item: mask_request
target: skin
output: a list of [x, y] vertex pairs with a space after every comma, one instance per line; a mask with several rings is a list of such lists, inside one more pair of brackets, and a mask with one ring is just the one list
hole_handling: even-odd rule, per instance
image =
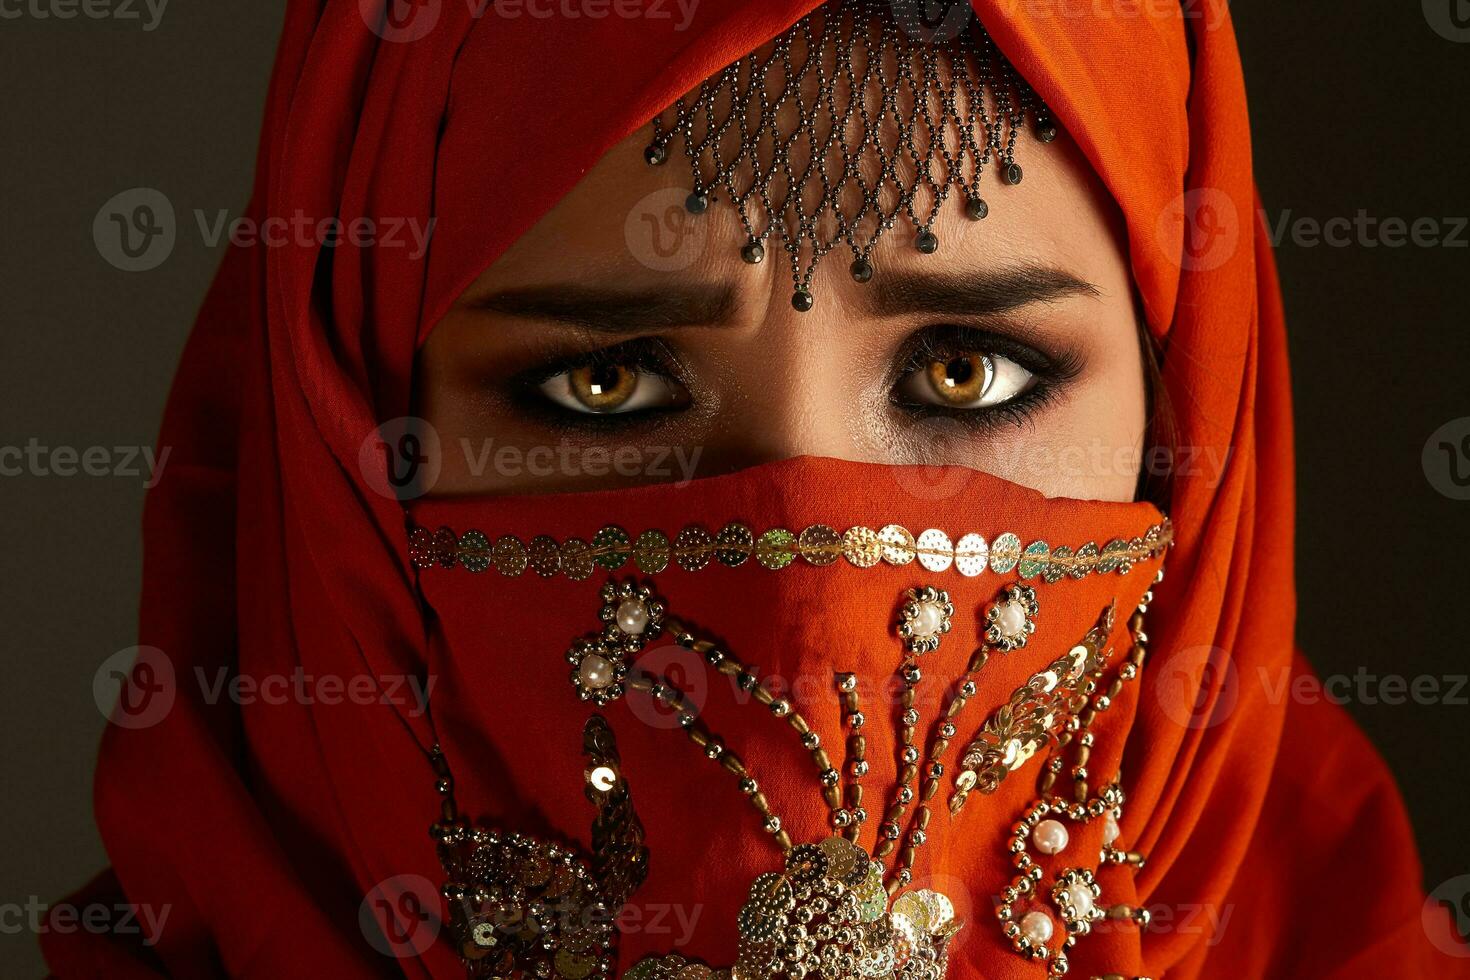
[[[446, 449], [435, 494], [532, 493], [615, 487], [689, 477], [671, 462], [656, 469], [654, 447], [677, 447], [701, 477], [802, 454], [895, 464], [952, 464], [978, 469], [1054, 496], [1121, 501], [1135, 498], [1148, 409], [1140, 332], [1120, 215], [1099, 181], [1067, 135], [1046, 146], [1023, 134], [1017, 155], [1026, 172], [1022, 184], [1007, 187], [992, 170], [982, 186], [990, 217], [972, 222], [956, 194], [932, 227], [942, 244], [933, 256], [913, 248], [913, 231], [900, 222], [873, 251], [874, 280], [853, 282], [846, 249], [832, 251], [817, 267], [810, 313], [793, 310], [791, 269], [778, 242], [770, 240], [763, 264], [747, 265], [738, 255], [745, 238], [732, 205], [720, 199], [699, 217], [682, 212], [690, 174], [680, 154], [658, 168], [642, 160], [649, 133], [641, 131], [610, 151], [560, 203], [475, 281], [426, 340], [417, 367], [418, 413], [436, 428]], [[539, 391], [541, 377], [561, 361], [630, 342], [667, 350], [685, 399], [680, 407], [628, 415], [580, 415], [558, 408]], [[972, 354], [1011, 356], [1028, 350], [1023, 372], [1049, 361], [1035, 391], [1004, 408], [958, 409], [894, 403], [895, 389], [922, 390], [934, 361], [943, 378], [977, 364]], [[520, 453], [547, 446], [573, 462], [536, 468], [476, 461], [486, 446]], [[639, 472], [587, 474], [585, 449], [637, 447]], [[598, 380], [638, 378], [639, 394], [668, 388], [640, 366], [619, 370], [617, 355], [600, 361]], [[907, 368], [922, 372], [916, 383], [898, 382]], [[551, 382], [565, 395], [570, 379], [563, 373]], [[928, 346], [915, 350], [915, 334], [929, 336]]]

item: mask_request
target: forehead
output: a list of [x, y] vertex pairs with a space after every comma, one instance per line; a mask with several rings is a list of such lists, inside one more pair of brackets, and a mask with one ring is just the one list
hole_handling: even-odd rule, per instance
[[1052, 130], [1050, 113], [1012, 69], [973, 18], [917, 30], [890, 8], [832, 0], [775, 40], [711, 77], [646, 127], [615, 146], [557, 206], [486, 275], [499, 287], [537, 286], [570, 275], [613, 281], [626, 288], [656, 289], [661, 282], [717, 279], [740, 288], [794, 291], [850, 292], [867, 270], [978, 271], [1010, 265], [1049, 265], [1104, 281], [1122, 260], [1121, 222], [1108, 195], [1066, 136], [1047, 144], [1035, 134]]
[[[693, 186], [688, 169], [674, 164], [651, 167], [642, 158], [652, 129], [645, 129], [616, 144], [552, 210], [481, 276], [479, 287], [521, 288], [587, 279], [639, 291], [688, 281], [717, 281], [739, 289], [790, 289], [791, 267], [777, 240], [768, 240], [766, 260], [754, 267], [741, 260], [741, 249], [749, 237], [734, 206], [720, 193], [705, 213], [691, 215], [684, 204]], [[937, 252], [923, 255], [915, 246], [913, 228], [897, 222], [872, 251], [877, 277], [886, 270], [993, 270], [1025, 264], [1057, 265], [1106, 289], [1120, 286], [1119, 275], [1126, 277], [1126, 251], [1121, 217], [1113, 201], [1072, 141], [1064, 134], [1051, 144], [1029, 148], [1023, 183], [1010, 187], [992, 179], [985, 194], [990, 214], [980, 221], [967, 217], [963, 200], [951, 194], [930, 228], [940, 241]], [[861, 288], [847, 273], [852, 254], [843, 246], [825, 257], [817, 268], [813, 287], [822, 298]]]

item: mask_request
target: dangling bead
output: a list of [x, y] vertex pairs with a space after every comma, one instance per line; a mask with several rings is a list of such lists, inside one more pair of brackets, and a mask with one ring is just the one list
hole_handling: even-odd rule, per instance
[[700, 214], [706, 211], [709, 206], [710, 200], [706, 193], [696, 191], [691, 193], [686, 199], [685, 204], [687, 211], [694, 214]]
[[1054, 141], [1058, 134], [1058, 129], [1055, 123], [1048, 118], [1039, 118], [1036, 123], [1036, 138], [1043, 143], [1050, 143]]
[[982, 198], [978, 196], [973, 196], [968, 198], [966, 205], [966, 211], [968, 216], [974, 220], [982, 220], [988, 216], [989, 210], [988, 203]]
[[915, 245], [919, 252], [923, 254], [932, 254], [937, 251], [939, 244], [937, 236], [930, 231], [925, 230], [918, 235], [915, 241]]
[[751, 241], [741, 249], [741, 257], [744, 262], [754, 265], [762, 262], [765, 256], [765, 250], [762, 244], [757, 241]]
[[1019, 164], [1011, 163], [1005, 167], [1005, 178], [1007, 183], [1011, 185], [1017, 185], [1021, 183], [1024, 175], [1023, 171]]
[[651, 144], [644, 150], [644, 156], [647, 163], [652, 166], [657, 166], [663, 164], [667, 159], [667, 152], [665, 148], [656, 144]]
[[793, 308], [799, 312], [806, 312], [812, 310], [814, 303], [814, 299], [811, 293], [807, 290], [803, 288], [799, 288], [794, 293], [791, 300]]
[[874, 273], [874, 269], [870, 261], [865, 258], [858, 258], [850, 265], [850, 272], [853, 279], [859, 283], [864, 283], [869, 282], [872, 278]]

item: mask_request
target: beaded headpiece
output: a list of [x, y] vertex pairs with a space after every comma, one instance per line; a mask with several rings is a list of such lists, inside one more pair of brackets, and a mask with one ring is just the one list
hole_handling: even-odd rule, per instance
[[653, 120], [653, 137], [644, 154], [649, 165], [665, 164], [677, 136], [692, 169], [693, 189], [685, 203], [690, 213], [703, 214], [721, 190], [736, 207], [747, 238], [740, 255], [750, 265], [762, 262], [772, 235], [785, 247], [791, 265], [794, 308], [804, 312], [813, 306], [811, 286], [816, 264], [832, 249], [845, 244], [852, 254], [851, 273], [856, 282], [868, 282], [874, 274], [873, 249], [885, 232], [903, 221], [914, 229], [914, 248], [929, 255], [940, 247], [932, 225], [952, 191], [961, 195], [968, 218], [981, 221], [990, 209], [980, 189], [986, 168], [995, 166], [1005, 184], [1019, 184], [1024, 172], [1014, 157], [1018, 136], [1030, 118], [1037, 140], [1051, 143], [1058, 131], [1045, 106], [1003, 57], [966, 2], [944, 4], [937, 21], [922, 0], [829, 0], [765, 47], [733, 63]]

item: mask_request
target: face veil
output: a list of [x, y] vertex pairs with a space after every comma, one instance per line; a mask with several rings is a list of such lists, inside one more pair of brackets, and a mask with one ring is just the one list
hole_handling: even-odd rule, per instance
[[[902, 662], [900, 623], [927, 627], [940, 612], [904, 613], [907, 589], [946, 590], [950, 631], [925, 658], [936, 690], [964, 675], [1005, 586], [1030, 583], [1017, 566], [972, 577], [911, 562], [854, 563], [841, 540], [852, 528], [978, 533], [992, 551], [1000, 534], [1089, 553], [1093, 573], [1038, 586], [1034, 641], [999, 655], [950, 750], [957, 759], [985, 718], [1089, 635], [1109, 607], [1116, 617], [1096, 646], [1114, 671], [1132, 646], [1128, 618], [1167, 559], [1148, 618], [1148, 665], [1100, 722], [1095, 789], [1122, 773], [1121, 843], [1147, 863], [1101, 867], [1107, 815], [1066, 830], [1111, 901], [1170, 911], [1170, 929], [1110, 922], [1076, 944], [1078, 966], [1132, 976], [1380, 975], [1447, 970], [1423, 939], [1417, 861], [1393, 784], [1356, 730], [1331, 706], [1290, 704], [1260, 679], [1307, 670], [1293, 652], [1292, 454], [1284, 327], [1271, 254], [1257, 221], [1243, 83], [1226, 4], [1119, 6], [1127, 15], [996, 2], [973, 5], [995, 44], [1089, 159], [1126, 219], [1133, 275], [1150, 331], [1165, 347], [1164, 384], [1179, 417], [1167, 549], [1143, 547], [1128, 575], [1094, 574], [1109, 542], [1142, 540], [1164, 520], [1151, 506], [1052, 501], [973, 473], [966, 493], [925, 502], [883, 468], [802, 458], [695, 485], [538, 500], [419, 501], [408, 508], [378, 490], [361, 448], [383, 422], [410, 414], [413, 354], [456, 297], [611, 148], [706, 78], [791, 27], [814, 3], [704, 3], [687, 23], [673, 16], [536, 19], [446, 0], [405, 21], [370, 3], [290, 3], [266, 111], [250, 215], [434, 221], [428, 259], [369, 246], [232, 248], [205, 303], [174, 384], [159, 443], [172, 449], [171, 477], [149, 494], [140, 642], [165, 652], [180, 683], [172, 710], [149, 727], [110, 726], [99, 763], [95, 802], [113, 869], [83, 894], [171, 908], [168, 927], [149, 949], [87, 934], [47, 935], [47, 957], [57, 975], [358, 975], [463, 976], [460, 951], [447, 939], [376, 949], [358, 915], [374, 894], [400, 899], [422, 878], [434, 903], [445, 872], [426, 825], [442, 812], [436, 760], [447, 760], [461, 810], [586, 849], [595, 803], [584, 796], [583, 771], [625, 771], [650, 851], [646, 884], [663, 904], [708, 902], [710, 916], [689, 926], [696, 955], [729, 967], [740, 953], [729, 921], [746, 896], [716, 897], [715, 885], [747, 889], [770, 839], [745, 800], [674, 731], [632, 725], [606, 704], [619, 758], [583, 753], [588, 705], [568, 675], [594, 688], [604, 667], [566, 660], [586, 621], [596, 628], [608, 579], [645, 581], [672, 619], [785, 678], [854, 673], [866, 702]], [[1006, 833], [1032, 797], [1039, 757], [1003, 780], [991, 808], [964, 805], [974, 830], [950, 832], [941, 806], [913, 874], [971, 909], [948, 954], [966, 975], [1042, 977], [1048, 967], [1016, 955], [994, 910], [1007, 884]], [[709, 699], [710, 727], [744, 735], [795, 847], [830, 833], [807, 747], [725, 687]], [[188, 679], [221, 666], [244, 675], [436, 679], [433, 713], [392, 698], [240, 705], [211, 699]], [[736, 521], [752, 532], [746, 561], [711, 568], [640, 574], [631, 546], [645, 530], [667, 533], [675, 566], [681, 529], [698, 523], [712, 535]], [[535, 536], [584, 540], [595, 557], [619, 553], [621, 540], [594, 540], [610, 524], [629, 533], [623, 562], [581, 578], [541, 577], [530, 567]], [[872, 785], [871, 842], [899, 768], [888, 701], [873, 700]], [[834, 753], [844, 744], [843, 690], [793, 702]], [[507, 534], [526, 548], [522, 575], [464, 569]], [[715, 859], [684, 843], [672, 869], [657, 861], [688, 815], [697, 818]], [[648, 926], [630, 936], [617, 968], [678, 946]], [[1192, 911], [1231, 917], [1220, 929], [1180, 924]], [[1231, 461], [1223, 472], [1182, 463], [1211, 455]], [[1187, 235], [1207, 209], [1215, 239]], [[943, 698], [920, 705], [926, 727], [942, 712]], [[645, 653], [682, 648], [671, 630]], [[1316, 902], [1331, 894], [1356, 896], [1324, 913]], [[1061, 839], [1050, 830], [1027, 839], [1033, 851]], [[679, 875], [709, 897], [678, 898]]]

